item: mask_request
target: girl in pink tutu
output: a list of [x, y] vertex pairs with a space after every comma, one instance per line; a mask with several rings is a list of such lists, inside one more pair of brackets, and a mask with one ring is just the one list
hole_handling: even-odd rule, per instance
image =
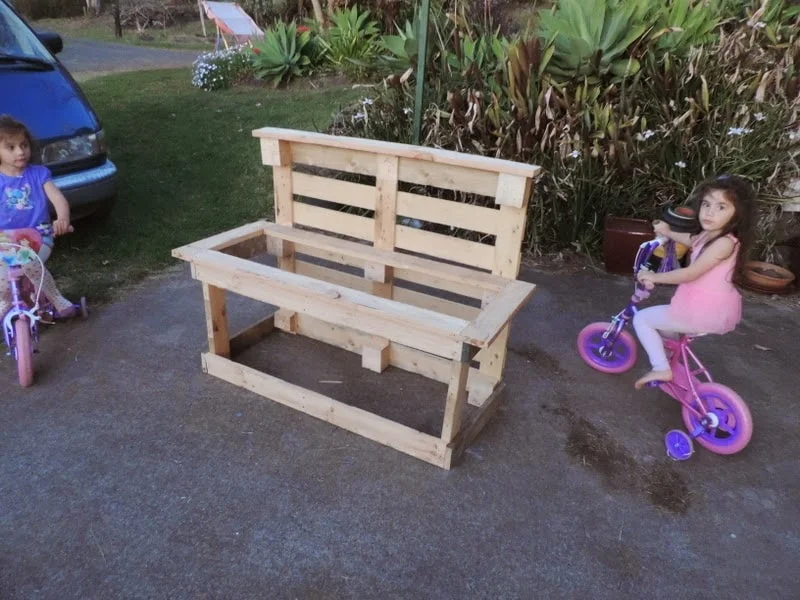
[[649, 287], [659, 284], [679, 285], [670, 304], [650, 307], [637, 312], [633, 322], [636, 333], [649, 358], [652, 370], [638, 380], [635, 385], [638, 390], [653, 381], [671, 382], [673, 376], [665, 350], [662, 335], [674, 338], [678, 334], [723, 334], [733, 330], [741, 319], [742, 300], [736, 286], [740, 279], [750, 242], [754, 193], [750, 185], [740, 177], [725, 175], [701, 182], [692, 193], [702, 231], [695, 235], [673, 232], [667, 223], [657, 221], [653, 224], [656, 234], [692, 248], [689, 266], [666, 273], [639, 272], [638, 280]]

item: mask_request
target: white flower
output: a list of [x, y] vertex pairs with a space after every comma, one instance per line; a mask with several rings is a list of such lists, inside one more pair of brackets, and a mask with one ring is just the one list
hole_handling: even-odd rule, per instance
[[639, 141], [645, 141], [649, 139], [651, 137], [655, 135], [654, 131], [648, 129], [648, 130], [645, 131], [641, 133], [637, 133], [635, 137]]
[[576, 159], [580, 157], [581, 155], [580, 151], [576, 150], [573, 150], [568, 156], [574, 159]]
[[751, 26], [757, 29], [762, 29], [766, 27], [766, 23], [762, 22], [763, 21], [760, 21], [753, 23]]
[[752, 132], [752, 129], [740, 127], [732, 127], [728, 129], [727, 135], [732, 136], [741, 136]]
[[363, 120], [366, 118], [366, 114], [362, 112], [358, 112], [353, 116], [353, 120], [358, 121]]
[[767, 118], [766, 117], [762, 112], [758, 112], [753, 115], [755, 119], [755, 120], [760, 122], [765, 120]]
[[404, 108], [403, 109], [403, 113], [406, 115], [410, 115], [413, 113], [413, 109], [409, 108], [410, 107], [406, 107]]
[[678, 161], [674, 163], [674, 165], [682, 169], [686, 168], [687, 166], [687, 164], [683, 161]]
[[375, 102], [374, 101], [372, 98], [363, 98], [362, 100], [362, 104], [366, 106], [371, 105]]

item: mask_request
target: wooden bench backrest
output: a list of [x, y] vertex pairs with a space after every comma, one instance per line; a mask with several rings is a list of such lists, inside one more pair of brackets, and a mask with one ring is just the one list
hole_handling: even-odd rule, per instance
[[[479, 268], [510, 279], [517, 278], [520, 264], [520, 249], [525, 229], [527, 206], [533, 182], [540, 172], [539, 166], [443, 150], [380, 141], [274, 128], [254, 130], [253, 135], [261, 140], [262, 162], [273, 167], [276, 223], [287, 226], [302, 226], [364, 240], [383, 250], [406, 250]], [[422, 195], [398, 189], [401, 182], [494, 197], [494, 206], [483, 206]], [[493, 243], [472, 241], [403, 224], [399, 216], [476, 232]], [[298, 164], [375, 177], [375, 185], [368, 185], [297, 171]], [[369, 218], [304, 202], [302, 198], [312, 198], [375, 212]]]

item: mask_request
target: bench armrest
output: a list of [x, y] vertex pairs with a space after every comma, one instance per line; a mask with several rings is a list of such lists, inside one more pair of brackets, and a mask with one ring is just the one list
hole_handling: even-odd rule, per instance
[[484, 306], [479, 315], [460, 332], [468, 344], [483, 348], [491, 344], [498, 336], [508, 323], [534, 292], [536, 285], [516, 280], [510, 283]]

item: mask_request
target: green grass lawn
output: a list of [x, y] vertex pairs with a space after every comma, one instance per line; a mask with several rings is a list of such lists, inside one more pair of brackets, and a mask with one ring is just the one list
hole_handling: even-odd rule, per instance
[[76, 232], [59, 239], [49, 265], [64, 292], [74, 297], [84, 294], [94, 302], [109, 300], [114, 289], [178, 262], [170, 257], [170, 249], [257, 219], [272, 216], [272, 188], [270, 168], [261, 165], [258, 140], [251, 136], [252, 129], [268, 126], [325, 131], [332, 115], [343, 105], [359, 97], [359, 90], [332, 88], [324, 90], [276, 91], [246, 87], [218, 92], [203, 92], [191, 87], [189, 70], [171, 70], [119, 74], [96, 78], [82, 85], [104, 124], [111, 149], [111, 157], [119, 169], [119, 200], [108, 222], [95, 224], [75, 222]]
[[157, 28], [146, 28], [144, 38], [132, 29], [124, 29], [122, 38], [115, 38], [112, 17], [104, 15], [99, 17], [84, 17], [49, 19], [42, 19], [32, 22], [34, 29], [59, 33], [65, 40], [74, 39], [86, 39], [158, 47], [212, 50], [214, 46], [215, 38], [215, 28], [213, 23], [206, 21], [207, 37], [202, 37], [202, 28], [199, 18], [195, 21], [173, 25], [165, 29]]

